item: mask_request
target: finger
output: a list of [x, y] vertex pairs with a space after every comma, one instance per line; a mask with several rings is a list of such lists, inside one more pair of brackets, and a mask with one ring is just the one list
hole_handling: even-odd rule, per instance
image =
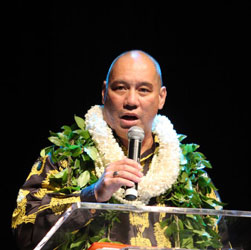
[[123, 158], [125, 159], [115, 162], [114, 162], [110, 165], [116, 165], [114, 164], [119, 165], [128, 165], [139, 170], [142, 170], [142, 166], [136, 161], [128, 158]]
[[129, 165], [136, 168], [137, 169], [142, 170], [142, 167], [137, 161], [127, 158], [124, 159], [125, 164]]
[[133, 187], [135, 184], [135, 182], [129, 180], [124, 178], [118, 177], [117, 176], [116, 180], [113, 180], [114, 184], [114, 188], [116, 185], [116, 189], [118, 189], [122, 187], [122, 186]]
[[122, 172], [128, 173], [136, 176], [140, 178], [143, 177], [143, 173], [139, 170], [134, 168], [135, 167], [131, 167], [130, 165], [120, 165], [119, 167], [118, 165], [117, 171]]
[[[117, 176], [119, 172], [120, 177], [125, 177], [128, 179], [128, 177], [126, 177], [126, 176], [127, 172], [129, 176], [131, 176], [133, 175], [134, 177], [141, 178], [143, 177], [143, 173], [139, 170], [129, 165], [124, 165], [124, 164], [122, 165], [116, 165], [108, 167], [107, 168], [105, 172], [105, 176], [110, 177], [116, 177], [116, 174]], [[123, 176], [122, 175], [123, 172]], [[130, 180], [130, 177], [129, 178]]]
[[134, 172], [134, 173], [142, 171], [143, 168], [142, 167], [139, 163], [131, 159], [125, 158], [125, 159], [115, 162], [114, 162], [110, 165], [111, 169], [117, 169], [117, 167], [122, 166], [125, 168], [126, 167], [130, 172]]
[[120, 170], [122, 171], [115, 171], [115, 176], [113, 172], [113, 176], [112, 177], [116, 179], [119, 178], [127, 179], [127, 180], [138, 183], [141, 181], [142, 173], [141, 176], [137, 176], [136, 174], [130, 173], [131, 172]]

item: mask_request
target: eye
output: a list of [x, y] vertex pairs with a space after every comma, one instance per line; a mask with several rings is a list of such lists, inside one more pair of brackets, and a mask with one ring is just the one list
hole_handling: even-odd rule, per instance
[[145, 87], [141, 87], [140, 89], [139, 87], [139, 92], [144, 93], [145, 94], [150, 92], [150, 89], [149, 89]]
[[125, 87], [121, 85], [116, 87], [115, 86], [115, 90], [124, 90], [125, 88]]
[[112, 90], [118, 92], [125, 91], [126, 90], [126, 86], [122, 84], [120, 84], [112, 86]]

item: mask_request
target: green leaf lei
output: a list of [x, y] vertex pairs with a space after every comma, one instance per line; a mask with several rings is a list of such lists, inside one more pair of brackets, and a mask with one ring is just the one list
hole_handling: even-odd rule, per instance
[[[51, 187], [53, 185], [58, 192], [68, 194], [78, 191], [96, 182], [97, 178], [95, 174], [95, 169], [94, 162], [97, 157], [97, 150], [93, 142], [89, 133], [85, 128], [85, 121], [81, 117], [75, 116], [75, 124], [71, 126], [62, 126], [62, 132], [57, 133], [51, 132], [49, 139], [54, 145], [44, 148], [40, 153], [42, 157], [49, 154], [52, 161], [60, 166], [65, 159], [67, 162], [67, 167], [62, 169], [59, 173], [51, 175], [49, 179]], [[179, 176], [175, 184], [164, 194], [157, 198], [157, 203], [172, 206], [188, 208], [206, 208], [215, 209], [224, 205], [221, 201], [209, 196], [217, 190], [211, 180], [206, 173], [205, 168], [212, 168], [210, 163], [203, 154], [196, 150], [200, 147], [195, 144], [183, 144], [182, 141], [187, 137], [184, 135], [179, 135], [180, 146], [182, 151], [180, 166], [181, 168]], [[185, 215], [172, 215], [167, 219], [163, 220], [161, 223], [162, 228], [165, 228], [165, 235], [174, 243], [173, 247], [206, 249], [207, 247], [220, 248], [221, 246], [219, 233], [217, 233], [216, 226], [217, 217], [213, 216]], [[67, 235], [64, 243], [59, 249], [87, 249], [93, 242], [102, 241], [110, 241], [109, 236], [109, 232], [114, 222], [118, 222], [118, 212], [112, 212], [100, 213], [101, 220], [95, 220], [81, 230]], [[108, 202], [113, 203], [120, 203], [113, 198]], [[105, 233], [109, 238], [104, 238]], [[95, 231], [95, 235], [90, 234]]]
[[53, 145], [43, 149], [40, 153], [42, 157], [48, 154], [50, 155], [51, 159], [54, 163], [58, 163], [61, 167], [63, 159], [67, 161], [67, 168], [65, 168], [60, 172], [56, 174], [50, 176], [49, 181], [50, 181], [50, 185], [56, 187], [57, 192], [66, 193], [70, 194], [75, 191], [79, 191], [83, 188], [96, 182], [97, 178], [94, 172], [94, 161], [97, 156], [97, 150], [90, 136], [89, 132], [85, 130], [85, 122], [81, 117], [75, 116], [76, 123], [71, 126], [62, 126], [63, 131], [58, 133], [50, 132], [50, 137], [47, 139], [55, 145]]

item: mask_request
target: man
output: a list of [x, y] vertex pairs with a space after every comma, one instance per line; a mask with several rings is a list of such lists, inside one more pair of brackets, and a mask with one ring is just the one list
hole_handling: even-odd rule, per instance
[[[143, 51], [133, 50], [122, 54], [115, 59], [110, 68], [102, 89], [102, 101], [104, 106], [94, 106], [86, 113], [85, 122], [79, 125], [82, 130], [71, 131], [70, 127], [65, 127], [64, 133], [59, 133], [50, 140], [60, 147], [56, 150], [51, 148], [50, 154], [45, 155], [35, 163], [29, 176], [20, 190], [17, 201], [17, 207], [14, 211], [12, 225], [20, 247], [24, 249], [33, 249], [42, 238], [67, 208], [74, 202], [108, 202], [150, 205], [177, 205], [202, 207], [208, 201], [205, 197], [215, 189], [209, 178], [205, 176], [205, 172], [198, 174], [198, 178], [193, 178], [194, 184], [185, 168], [189, 161], [198, 162], [198, 169], [210, 164], [199, 154], [195, 160], [190, 157], [197, 147], [181, 147], [176, 133], [167, 117], [155, 115], [163, 108], [166, 97], [166, 89], [162, 82], [161, 71], [157, 62], [149, 55]], [[166, 227], [161, 226], [160, 222], [165, 216], [160, 214], [158, 218], [150, 218], [149, 214], [137, 215], [132, 213], [119, 215], [115, 214], [112, 218], [89, 211], [75, 222], [78, 233], [71, 235], [71, 242], [83, 240], [81, 247], [86, 248], [93, 242], [107, 237], [110, 241], [118, 241], [130, 245], [172, 247], [172, 233], [170, 239], [164, 233]], [[140, 126], [144, 131], [145, 136], [142, 144], [140, 164], [126, 157], [128, 144], [127, 133], [132, 126]], [[132, 202], [126, 200], [124, 196], [125, 191], [124, 186], [132, 187], [134, 183], [138, 183], [138, 199]], [[201, 199], [198, 195], [200, 184], [204, 180], [209, 184], [203, 184]], [[181, 196], [176, 193], [183, 187], [185, 191]], [[92, 158], [92, 167], [86, 163]], [[183, 159], [180, 161], [181, 148], [183, 152]], [[91, 137], [91, 143], [86, 133], [86, 129]], [[77, 133], [81, 140], [73, 138]], [[210, 198], [210, 202], [214, 204], [215, 199]], [[68, 190], [68, 194], [63, 194], [63, 190]], [[87, 175], [89, 181], [83, 182]], [[69, 139], [69, 144], [63, 141]], [[190, 175], [197, 176], [192, 171]], [[59, 179], [61, 187], [59, 192]], [[60, 155], [59, 160], [54, 160]], [[183, 170], [179, 167], [183, 164]], [[68, 241], [66, 245], [72, 243]], [[68, 150], [65, 154], [64, 150]]]
[[[116, 133], [122, 142], [123, 146], [127, 148], [128, 142], [127, 135], [129, 127], [136, 126], [143, 128], [145, 135], [142, 145], [141, 154], [153, 146], [152, 126], [153, 120], [157, 114], [158, 110], [163, 108], [166, 97], [166, 89], [162, 84], [161, 74], [160, 69], [155, 60], [144, 53], [139, 51], [132, 51], [122, 55], [114, 62], [108, 75], [107, 82], [104, 82], [102, 94], [102, 101], [104, 105], [104, 119], [107, 123]], [[124, 159], [113, 163], [107, 167], [104, 174], [97, 184], [95, 190], [95, 197], [98, 202], [108, 201], [116, 190], [122, 186], [133, 186], [134, 182], [138, 183], [143, 175], [141, 171], [141, 166], [134, 161], [128, 159]], [[113, 174], [115, 171], [119, 173], [119, 178], [113, 178]]]

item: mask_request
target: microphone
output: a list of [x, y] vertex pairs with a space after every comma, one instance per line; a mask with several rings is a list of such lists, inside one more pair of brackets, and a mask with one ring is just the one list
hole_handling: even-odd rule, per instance
[[[142, 142], [144, 138], [144, 130], [141, 128], [137, 126], [132, 126], [128, 131], [128, 158], [137, 161], [139, 164], [140, 160], [140, 155]], [[137, 183], [134, 183], [136, 184], [132, 187], [127, 187], [126, 190], [125, 195], [125, 199], [131, 201], [136, 200], [137, 196]]]

